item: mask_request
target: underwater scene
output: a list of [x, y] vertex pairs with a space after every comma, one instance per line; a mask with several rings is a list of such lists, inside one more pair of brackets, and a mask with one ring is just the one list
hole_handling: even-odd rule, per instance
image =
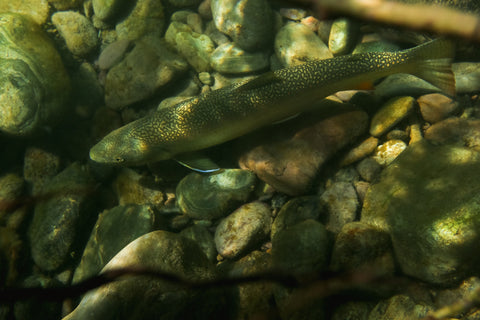
[[47, 319], [83, 320], [164, 319], [244, 319], [399, 320], [480, 319], [480, 0], [45, 0], [0, 0], [0, 320]]

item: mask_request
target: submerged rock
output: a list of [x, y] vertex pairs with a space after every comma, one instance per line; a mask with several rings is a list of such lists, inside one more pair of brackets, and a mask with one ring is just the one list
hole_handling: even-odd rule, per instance
[[165, 38], [168, 43], [175, 48], [180, 55], [185, 58], [194, 69], [198, 72], [206, 72], [211, 70], [210, 62], [210, 57], [215, 48], [215, 45], [207, 35], [195, 32], [189, 25], [177, 21], [173, 21], [168, 28], [166, 32]]
[[[238, 309], [235, 316], [230, 319], [250, 319], [256, 315], [269, 312], [271, 307], [271, 301], [275, 284], [270, 282], [256, 281], [256, 282], [241, 284], [235, 286], [236, 297], [235, 301]], [[265, 252], [258, 251], [254, 251], [236, 261], [228, 260], [219, 264], [218, 269], [222, 277], [235, 277], [255, 275], [262, 273], [269, 273], [271, 266], [271, 255]]]
[[350, 19], [344, 18], [339, 18], [334, 21], [331, 27], [329, 39], [328, 46], [331, 52], [335, 55], [343, 55], [348, 53], [352, 51], [357, 42], [360, 35], [360, 27], [359, 23]]
[[328, 214], [326, 225], [326, 229], [334, 233], [338, 233], [345, 224], [355, 220], [357, 210], [359, 206], [357, 195], [352, 183], [348, 182], [335, 182], [327, 188], [320, 198], [323, 205], [327, 208]]
[[444, 285], [452, 284], [472, 274], [477, 272], [479, 259], [471, 254], [478, 248], [480, 237], [477, 232], [480, 225], [479, 207], [480, 199], [480, 153], [465, 148], [452, 146], [433, 146], [424, 140], [411, 145], [388, 167], [382, 173], [379, 183], [372, 185], [367, 193], [361, 215], [361, 221], [371, 224], [390, 233], [396, 258], [402, 270], [406, 274], [432, 283]]
[[10, 13], [0, 13], [0, 130], [13, 135], [28, 135], [55, 123], [66, 109], [66, 104], [70, 91], [70, 82], [60, 57], [53, 44], [41, 28], [26, 16]]
[[272, 225], [271, 238], [275, 237], [277, 233], [305, 220], [310, 219], [317, 220], [324, 210], [323, 206], [321, 204], [319, 197], [315, 196], [306, 196], [302, 197], [296, 197], [284, 204], [278, 213]]
[[69, 50], [72, 54], [83, 57], [87, 56], [95, 50], [98, 43], [97, 32], [88, 18], [78, 12], [70, 11], [66, 11], [64, 12], [56, 12], [51, 18], [53, 23], [58, 30], [60, 34], [64, 39]]
[[116, 25], [115, 29], [119, 39], [135, 40], [147, 35], [151, 35], [159, 38], [163, 33], [166, 21], [162, 1], [152, 0], [137, 0], [132, 10], [128, 16]]
[[114, 66], [123, 60], [124, 57], [132, 43], [130, 40], [125, 39], [121, 39], [113, 42], [106, 46], [100, 54], [98, 61], [98, 67], [102, 70], [107, 70]]
[[122, 249], [132, 241], [141, 236], [154, 230], [155, 218], [153, 208], [145, 205], [121, 205], [101, 213], [98, 218], [88, 241], [81, 260], [75, 271], [72, 282], [77, 283], [98, 274], [106, 264], [111, 259]]
[[[65, 317], [64, 320], [88, 319], [92, 320], [125, 319], [181, 319], [193, 314], [202, 314], [202, 317], [209, 318], [216, 316], [225, 317], [217, 310], [221, 310], [222, 302], [217, 298], [212, 297], [208, 290], [189, 290], [156, 277], [140, 276], [132, 276], [118, 281], [112, 282], [97, 289], [88, 292], [74, 311]], [[110, 261], [101, 272], [123, 268], [139, 268], [174, 274], [178, 277], [199, 282], [213, 278], [213, 267], [196, 243], [177, 234], [165, 231], [155, 231], [138, 238], [129, 244]], [[221, 296], [221, 292], [216, 291]]]
[[226, 215], [231, 210], [246, 202], [255, 185], [256, 179], [255, 174], [250, 171], [237, 169], [226, 169], [221, 172], [208, 175], [196, 173], [192, 172], [179, 182], [176, 191], [178, 205], [181, 211], [194, 219], [203, 219], [207, 220], [216, 219]]
[[162, 208], [164, 201], [164, 195], [154, 181], [148, 177], [143, 176], [128, 168], [123, 168], [113, 184], [113, 186], [118, 198], [118, 202], [120, 205], [129, 204], [152, 205], [158, 208]]
[[321, 223], [311, 219], [307, 219], [291, 227], [278, 232], [272, 240], [272, 249], [273, 267], [278, 270], [291, 274], [302, 276], [314, 272], [320, 272], [325, 270], [327, 266], [330, 253], [330, 247], [327, 230]]
[[403, 97], [399, 97], [393, 98], [388, 101], [376, 112], [371, 121], [370, 130], [370, 135], [378, 137], [384, 134], [411, 113], [415, 106], [415, 98], [408, 96]]
[[10, 12], [25, 15], [29, 17], [36, 23], [40, 25], [45, 23], [49, 17], [49, 2], [53, 1], [41, 0], [16, 0], [14, 1], [0, 1], [0, 12]]
[[84, 168], [77, 163], [74, 163], [54, 177], [46, 184], [42, 191], [46, 194], [50, 193], [59, 195], [36, 205], [33, 218], [28, 232], [33, 260], [42, 269], [48, 271], [55, 271], [70, 259], [72, 253], [80, 245], [79, 241], [86, 225], [91, 221], [95, 214], [91, 209], [91, 195], [88, 195], [89, 188], [93, 188], [93, 179]]
[[217, 227], [215, 234], [215, 241], [218, 253], [224, 257], [229, 258], [235, 258], [243, 254], [248, 250], [260, 245], [264, 241], [266, 240], [270, 232], [271, 224], [271, 215], [269, 207], [265, 204], [260, 202], [253, 202], [242, 206], [231, 214], [222, 220]]
[[388, 233], [361, 222], [353, 222], [345, 224], [336, 237], [332, 252], [331, 263], [331, 269], [334, 271], [357, 271], [363, 269], [367, 272], [373, 272], [377, 275], [393, 275], [395, 270], [395, 263], [390, 238]]
[[392, 320], [415, 319], [421, 319], [427, 316], [428, 311], [433, 310], [433, 306], [430, 306], [423, 303], [418, 303], [412, 298], [406, 295], [396, 295], [387, 300], [384, 300], [378, 303], [370, 313], [368, 319], [371, 320]]
[[93, 11], [94, 11], [96, 17], [102, 20], [108, 20], [114, 18], [128, 1], [129, 0], [92, 0]]
[[476, 119], [470, 119], [450, 118], [436, 123], [427, 129], [425, 133], [425, 138], [436, 144], [454, 144], [460, 146], [466, 146], [480, 152], [480, 120]]
[[306, 62], [310, 60], [332, 58], [333, 56], [323, 41], [309, 28], [303, 24], [290, 22], [281, 28], [278, 32], [275, 39], [275, 52], [276, 56], [284, 67], [295, 66]]
[[476, 92], [480, 90], [480, 63], [474, 62], [461, 62], [452, 64], [452, 69], [455, 75], [455, 79], [456, 89], [457, 93], [465, 93]]
[[212, 262], [216, 261], [217, 253], [214, 238], [212, 234], [208, 231], [206, 227], [198, 224], [195, 224], [182, 230], [179, 234], [196, 242], [205, 254], [209, 260]]
[[[240, 167], [254, 171], [261, 179], [278, 191], [293, 195], [300, 195], [306, 192], [311, 186], [318, 171], [325, 162], [343, 147], [352, 142], [360, 135], [366, 131], [368, 118], [366, 113], [354, 107], [325, 99], [317, 107], [316, 111], [305, 113], [287, 123], [283, 126], [279, 125], [275, 130], [269, 128], [250, 137], [254, 141], [250, 143], [250, 150], [244, 153], [239, 160]], [[263, 134], [263, 139], [258, 137]], [[251, 148], [252, 144], [257, 146]]]
[[375, 92], [376, 96], [383, 99], [386, 98], [390, 98], [398, 96], [419, 96], [424, 94], [435, 93], [442, 93], [442, 90], [438, 88], [426, 81], [415, 76], [410, 74], [403, 74], [394, 74], [386, 77], [380, 84], [376, 86]]
[[180, 57], [176, 54], [170, 51], [163, 42], [154, 38], [147, 37], [136, 41], [134, 47], [121, 62], [111, 68], [107, 74], [105, 82], [105, 102], [107, 106], [116, 109], [120, 109], [132, 103], [148, 98], [171, 81], [177, 76], [187, 70], [188, 64]]
[[365, 140], [352, 149], [345, 155], [341, 161], [341, 166], [346, 166], [363, 159], [374, 151], [378, 145], [379, 140], [374, 137], [370, 137]]
[[379, 164], [383, 166], [387, 166], [397, 158], [407, 147], [406, 143], [400, 140], [394, 140], [388, 140], [383, 144], [378, 146], [375, 151], [372, 157]]
[[424, 120], [430, 123], [435, 123], [447, 118], [453, 114], [458, 113], [460, 106], [459, 102], [455, 101], [449, 97], [439, 93], [434, 93], [432, 94], [424, 95], [418, 98], [417, 100], [422, 116]]
[[58, 155], [43, 149], [34, 147], [28, 147], [25, 152], [23, 171], [26, 182], [27, 180], [32, 185], [34, 193], [41, 193], [43, 188], [44, 183], [57, 174], [58, 174], [61, 169], [61, 160]]
[[213, 20], [217, 29], [231, 37], [234, 41], [236, 45], [243, 49], [251, 51], [261, 50], [271, 43], [273, 36], [273, 13], [267, 0], [212, 0], [211, 5]]

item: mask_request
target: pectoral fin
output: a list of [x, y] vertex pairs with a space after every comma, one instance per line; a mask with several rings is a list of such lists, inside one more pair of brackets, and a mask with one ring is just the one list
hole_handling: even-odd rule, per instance
[[210, 159], [199, 153], [189, 153], [187, 154], [183, 154], [176, 157], [175, 160], [182, 165], [192, 170], [203, 173], [208, 173], [218, 171], [222, 169]]

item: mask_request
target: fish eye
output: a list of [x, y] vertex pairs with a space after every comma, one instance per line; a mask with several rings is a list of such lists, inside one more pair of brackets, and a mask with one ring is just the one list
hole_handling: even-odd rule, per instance
[[125, 159], [123, 158], [118, 157], [116, 158], [115, 159], [116, 164], [117, 163], [121, 163], [125, 161]]

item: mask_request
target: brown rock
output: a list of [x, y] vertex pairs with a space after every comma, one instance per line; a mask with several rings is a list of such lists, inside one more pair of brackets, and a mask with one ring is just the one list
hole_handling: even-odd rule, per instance
[[334, 154], [340, 149], [353, 141], [367, 130], [368, 122], [368, 117], [365, 112], [349, 105], [327, 100], [322, 100], [314, 112], [307, 113], [281, 126], [277, 126], [273, 133], [270, 127], [268, 134], [269, 138], [253, 147], [241, 156], [239, 162], [240, 167], [254, 171], [258, 177], [279, 191], [292, 195], [304, 194], [310, 186], [319, 168]]
[[437, 123], [428, 128], [425, 133], [425, 138], [433, 142], [441, 144], [457, 144], [466, 146], [480, 152], [480, 120], [471, 120], [455, 118], [450, 118]]
[[434, 93], [421, 96], [417, 99], [423, 119], [428, 122], [435, 123], [444, 119], [455, 113], [459, 110], [459, 103], [444, 95], [439, 93]]
[[341, 166], [346, 166], [353, 163], [365, 158], [367, 156], [373, 152], [378, 145], [379, 140], [374, 137], [369, 137], [358, 145], [350, 150], [343, 158], [341, 162]]

